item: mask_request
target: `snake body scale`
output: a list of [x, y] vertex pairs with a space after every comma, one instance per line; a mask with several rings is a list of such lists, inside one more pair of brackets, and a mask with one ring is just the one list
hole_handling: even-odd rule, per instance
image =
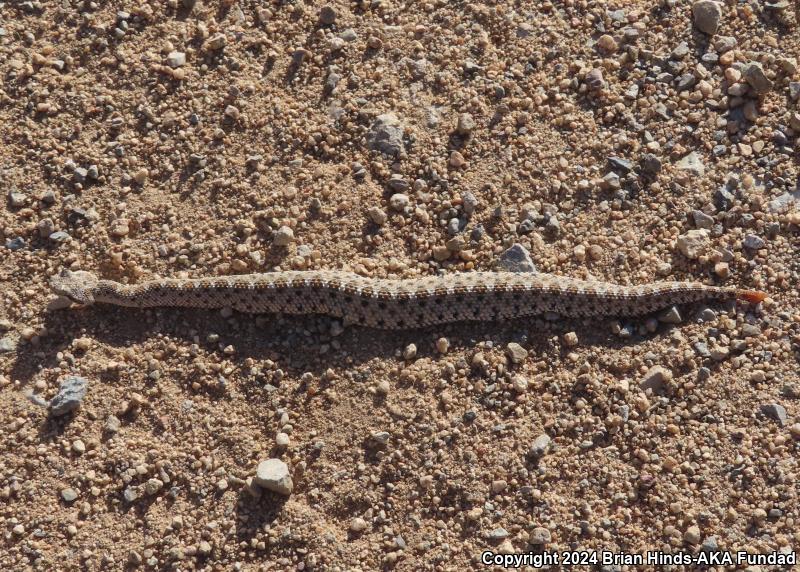
[[642, 316], [670, 306], [705, 300], [724, 300], [739, 299], [756, 304], [767, 297], [763, 292], [689, 282], [659, 282], [638, 286], [626, 286], [539, 273], [475, 272], [411, 279], [372, 279], [341, 271], [290, 271], [194, 279], [161, 279], [130, 285], [99, 279], [90, 272], [65, 270], [52, 278], [51, 285], [55, 292], [83, 305], [103, 303], [136, 308], [175, 307], [215, 309], [228, 307], [246, 313], [321, 314], [341, 319], [346, 323], [385, 329], [412, 328], [457, 321], [490, 321], [553, 313], [565, 317]]

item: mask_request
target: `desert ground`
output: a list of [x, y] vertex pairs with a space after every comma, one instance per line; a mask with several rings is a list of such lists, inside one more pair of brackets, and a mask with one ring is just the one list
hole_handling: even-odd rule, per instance
[[[0, 569], [23, 570], [500, 570], [481, 563], [483, 553], [688, 553], [727, 551], [788, 555], [800, 551], [800, 72], [800, 19], [788, 1], [448, 1], [40, 0], [0, 4]], [[373, 278], [407, 278], [504, 269], [511, 259], [523, 270], [634, 286], [668, 279], [759, 290], [769, 295], [761, 304], [708, 301], [635, 318], [571, 319], [551, 315], [390, 331], [352, 326], [336, 318], [165, 308], [78, 307], [51, 291], [50, 278], [67, 268], [132, 285], [159, 278], [196, 278], [291, 270], [342, 270]], [[692, 570], [694, 566], [591, 564], [575, 570]], [[766, 571], [782, 567], [745, 563], [704, 569]], [[285, 473], [265, 480], [259, 467]]]

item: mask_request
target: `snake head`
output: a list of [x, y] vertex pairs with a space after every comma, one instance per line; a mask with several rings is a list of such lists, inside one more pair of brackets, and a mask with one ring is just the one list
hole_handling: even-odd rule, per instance
[[94, 303], [95, 299], [92, 291], [97, 284], [98, 280], [94, 274], [84, 271], [70, 271], [65, 269], [51, 279], [51, 287], [55, 293], [66, 297], [73, 302], [84, 305], [90, 305]]

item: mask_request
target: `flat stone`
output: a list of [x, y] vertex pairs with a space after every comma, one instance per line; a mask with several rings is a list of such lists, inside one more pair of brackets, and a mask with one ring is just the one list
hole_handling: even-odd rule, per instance
[[502, 253], [498, 260], [498, 266], [503, 270], [510, 272], [529, 272], [533, 273], [537, 272], [535, 265], [531, 258], [529, 253], [525, 247], [518, 243], [516, 243]]
[[612, 156], [607, 159], [610, 166], [613, 170], [622, 172], [623, 174], [627, 174], [633, 170], [633, 163], [626, 159], [618, 157]]
[[290, 495], [293, 489], [293, 483], [290, 475], [288, 465], [279, 459], [272, 458], [259, 463], [254, 481], [258, 485], [269, 490], [286, 496]]
[[787, 411], [783, 406], [777, 403], [761, 404], [760, 410], [763, 414], [779, 422], [780, 426], [785, 426], [787, 419]]
[[402, 139], [404, 132], [404, 128], [402, 124], [395, 114], [391, 113], [387, 113], [378, 116], [371, 126], [366, 138], [368, 148], [392, 156], [396, 156], [400, 154], [403, 149], [403, 143]]
[[753, 234], [747, 234], [742, 241], [742, 246], [747, 249], [754, 250], [758, 250], [763, 248], [766, 246], [766, 242], [758, 236]]
[[679, 160], [675, 166], [678, 170], [685, 171], [700, 177], [705, 174], [705, 167], [698, 153], [693, 151]]
[[78, 408], [86, 394], [88, 383], [88, 379], [78, 376], [68, 376], [62, 378], [58, 392], [50, 402], [50, 414], [53, 416], [62, 416]]
[[712, 0], [699, 0], [693, 3], [692, 8], [693, 21], [696, 28], [702, 32], [713, 36], [718, 30], [722, 16], [722, 8], [720, 4]]
[[16, 350], [17, 344], [16, 340], [8, 336], [4, 336], [6, 337], [0, 338], [0, 354], [13, 352]]

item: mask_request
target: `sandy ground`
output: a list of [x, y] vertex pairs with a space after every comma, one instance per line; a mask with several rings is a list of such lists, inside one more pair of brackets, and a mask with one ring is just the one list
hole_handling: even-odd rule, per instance
[[[662, 551], [740, 550], [789, 554], [800, 546], [800, 347], [800, 194], [798, 190], [798, 22], [791, 3], [722, 2], [719, 9], [682, 2], [278, 2], [45, 1], [0, 3], [0, 565], [5, 570], [482, 570], [481, 552]], [[260, 316], [183, 310], [57, 309], [47, 280], [62, 268], [87, 270], [129, 284], [155, 277], [198, 277], [286, 269], [346, 269], [367, 276], [396, 278], [494, 268], [499, 255], [516, 242], [527, 248], [538, 271], [637, 285], [660, 279], [697, 281], [765, 290], [770, 298], [758, 307], [712, 304], [648, 319], [461, 324], [395, 333], [345, 327], [330, 318]], [[259, 461], [284, 460], [294, 481], [291, 496], [268, 492], [252, 482]], [[60, 416], [43, 407], [70, 374], [89, 383], [79, 408]], [[597, 565], [575, 569], [626, 570], [666, 567]]]

